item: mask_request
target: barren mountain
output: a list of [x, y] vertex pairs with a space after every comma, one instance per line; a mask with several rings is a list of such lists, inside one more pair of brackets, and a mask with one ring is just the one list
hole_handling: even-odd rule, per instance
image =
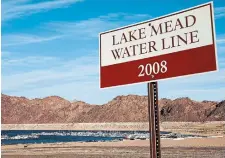
[[30, 100], [23, 97], [15, 97], [4, 95], [2, 93], [2, 106], [1, 110], [2, 114], [2, 123], [5, 124], [19, 124], [46, 123], [62, 123], [75, 122], [79, 121], [79, 116], [84, 114], [92, 108], [96, 106], [90, 105], [86, 103], [78, 101], [72, 103], [60, 97], [54, 96], [48, 97], [41, 99], [34, 99]]
[[200, 102], [194, 101], [188, 98], [177, 98], [179, 99], [172, 100], [168, 100], [166, 104], [165, 102], [160, 112], [162, 121], [186, 121], [204, 121], [207, 119], [207, 115], [216, 107], [217, 103], [215, 102], [210, 101], [206, 101]]
[[216, 107], [211, 111], [210, 112], [207, 116], [207, 120], [212, 121], [212, 120], [217, 121], [224, 121], [225, 119], [225, 100], [216, 105]]
[[[91, 105], [84, 102], [78, 101], [71, 102], [64, 99], [60, 97], [54, 96], [47, 97], [42, 99], [28, 99], [24, 97], [19, 97], [9, 96], [2, 94], [1, 99], [2, 97], [2, 124], [23, 124], [46, 123], [66, 123], [89, 122], [141, 122], [148, 121], [148, 115], [147, 96], [127, 95], [129, 96], [119, 96], [115, 98], [106, 104], [102, 105]], [[161, 117], [161, 121], [214, 121], [221, 120], [225, 121], [225, 101], [220, 102], [220, 103], [212, 101], [201, 101], [203, 102], [194, 101], [188, 98], [179, 98], [174, 100], [166, 99], [159, 99], [159, 105]]]

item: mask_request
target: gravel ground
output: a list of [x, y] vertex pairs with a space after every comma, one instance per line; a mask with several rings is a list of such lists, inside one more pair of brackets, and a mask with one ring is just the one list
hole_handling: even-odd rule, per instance
[[[149, 148], [147, 147], [74, 147], [72, 148], [66, 148], [46, 149], [39, 148], [35, 150], [40, 151], [49, 151], [48, 153], [44, 152], [34, 155], [35, 154], [30, 155], [26, 155], [26, 151], [27, 149], [24, 150], [24, 155], [17, 155], [15, 150], [15, 154], [13, 154], [11, 150], [10, 155], [4, 155], [8, 153], [6, 152], [3, 153], [2, 158], [149, 158]], [[225, 158], [225, 147], [221, 147], [199, 148], [173, 148], [169, 147], [171, 148], [162, 148], [162, 158]], [[55, 150], [58, 153], [54, 153]]]

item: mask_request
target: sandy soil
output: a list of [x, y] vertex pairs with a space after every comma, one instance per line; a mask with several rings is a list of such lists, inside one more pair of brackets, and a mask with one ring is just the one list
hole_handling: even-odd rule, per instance
[[[145, 158], [149, 157], [149, 140], [124, 140], [126, 141], [112, 142], [100, 142], [80, 143], [82, 142], [51, 144], [33, 144], [26, 147], [23, 145], [12, 145], [2, 146], [2, 157], [5, 158], [73, 158], [71, 157], [80, 158], [102, 158], [106, 157], [113, 158]], [[225, 158], [225, 137], [220, 137], [218, 138], [195, 138], [180, 140], [162, 139], [162, 157], [169, 158], [206, 158]]]

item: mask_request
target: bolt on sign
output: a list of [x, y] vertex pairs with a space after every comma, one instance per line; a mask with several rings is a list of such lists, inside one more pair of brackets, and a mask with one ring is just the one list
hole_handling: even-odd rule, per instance
[[100, 33], [100, 39], [99, 43], [100, 47], [100, 88], [110, 87], [137, 83], [146, 82], [158, 81], [158, 80], [190, 75], [214, 71], [218, 69], [217, 63], [215, 37], [215, 31], [213, 9], [212, 2], [205, 4], [164, 16], [147, 21]]

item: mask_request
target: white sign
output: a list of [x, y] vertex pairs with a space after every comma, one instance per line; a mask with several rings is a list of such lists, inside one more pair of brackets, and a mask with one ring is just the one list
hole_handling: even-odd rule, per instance
[[216, 53], [215, 49], [214, 28], [213, 7], [212, 2], [205, 4], [151, 20], [105, 32], [100, 34], [100, 55], [101, 83], [101, 88], [134, 83], [150, 81], [173, 77], [218, 70], [217, 69]]

